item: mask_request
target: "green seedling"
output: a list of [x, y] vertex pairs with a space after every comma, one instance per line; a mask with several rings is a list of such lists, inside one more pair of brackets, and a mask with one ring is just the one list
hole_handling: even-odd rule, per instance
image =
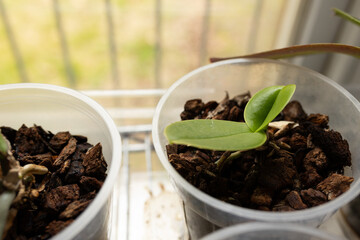
[[7, 221], [9, 213], [10, 207], [15, 203], [21, 201], [26, 191], [18, 191], [22, 188], [26, 189], [25, 188], [22, 182], [26, 177], [33, 177], [33, 174], [42, 175], [47, 173], [48, 169], [43, 166], [32, 164], [28, 164], [23, 167], [21, 167], [18, 161], [13, 157], [10, 144], [6, 138], [0, 133], [0, 239], [3, 239], [7, 229], [9, 229], [12, 223]]
[[351, 22], [359, 26], [360, 26], [360, 19], [353, 16], [339, 9], [335, 8], [333, 10], [335, 14], [336, 15], [342, 17], [342, 18]]
[[280, 113], [290, 100], [296, 88], [294, 84], [283, 86], [273, 86], [262, 89], [253, 96], [245, 107], [244, 116], [245, 122], [238, 122], [222, 120], [205, 119], [181, 121], [173, 123], [167, 126], [164, 133], [170, 144], [180, 144], [205, 149], [224, 151], [243, 151], [257, 148], [261, 146], [266, 142], [267, 138], [266, 130], [269, 123]]

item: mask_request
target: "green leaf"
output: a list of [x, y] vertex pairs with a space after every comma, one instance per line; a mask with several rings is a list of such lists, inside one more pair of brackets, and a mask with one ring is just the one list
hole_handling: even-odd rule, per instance
[[263, 89], [256, 93], [250, 100], [246, 106], [244, 114], [245, 122], [237, 122], [221, 120], [207, 119], [202, 119], [181, 121], [168, 125], [165, 129], [164, 133], [170, 144], [181, 144], [204, 149], [227, 151], [241, 151], [253, 149], [261, 146], [267, 141], [266, 129], [267, 125], [278, 115], [290, 100], [295, 90], [296, 86], [294, 84], [285, 86], [274, 86]]
[[357, 18], [339, 9], [335, 8], [333, 10], [337, 16], [339, 16], [346, 20], [347, 20], [359, 26], [360, 26], [360, 19]]
[[244, 113], [244, 118], [246, 123], [250, 129], [254, 132], [259, 129], [259, 127], [263, 124], [265, 119], [267, 118], [268, 114], [272, 107], [279, 93], [283, 86], [270, 86], [272, 87], [265, 88], [259, 91], [250, 99], [245, 108]]
[[325, 53], [335, 53], [344, 54], [352, 56], [356, 58], [360, 58], [360, 47], [343, 44], [335, 43], [314, 43], [312, 44], [298, 45], [277, 49], [256, 53], [245, 55], [230, 57], [222, 57], [224, 58], [214, 57], [210, 58], [210, 62], [216, 62], [230, 59], [245, 58], [260, 58], [277, 59], [281, 59], [307, 55]]
[[6, 156], [8, 151], [8, 145], [7, 141], [4, 136], [0, 133], [0, 154], [4, 156]]
[[[262, 130], [267, 127], [268, 124], [274, 119], [278, 116], [278, 115], [284, 108], [290, 100], [294, 93], [296, 88], [296, 86], [292, 84], [293, 85], [289, 85], [285, 86], [279, 91], [274, 103], [273, 103], [272, 107], [267, 111], [269, 111], [266, 117], [261, 125], [254, 131], [256, 132]], [[252, 108], [251, 104], [249, 107]]]
[[9, 169], [10, 169], [8, 159], [7, 160], [9, 148], [8, 143], [6, 139], [2, 134], [0, 131], [0, 169], [1, 173], [0, 176], [5, 175], [6, 175]]
[[189, 120], [176, 122], [166, 127], [165, 134], [170, 144], [172, 143], [181, 144], [204, 149], [208, 149], [226, 151], [247, 150], [256, 148], [264, 144], [267, 138], [265, 131], [260, 131], [255, 133], [251, 131], [245, 123], [221, 120], [200, 119], [198, 120]]
[[266, 128], [269, 123], [278, 115], [290, 100], [295, 90], [296, 86], [292, 84], [293, 85], [281, 86], [273, 86], [265, 88], [259, 91], [253, 96], [245, 107], [244, 116], [245, 121], [248, 126], [253, 132], [257, 132]]

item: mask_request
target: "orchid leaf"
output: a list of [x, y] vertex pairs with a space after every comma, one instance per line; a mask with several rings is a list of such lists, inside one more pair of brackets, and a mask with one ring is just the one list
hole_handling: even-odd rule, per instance
[[360, 47], [342, 44], [334, 43], [315, 43], [313, 44], [299, 45], [283, 48], [262, 52], [246, 55], [232, 57], [218, 58], [210, 58], [210, 62], [214, 62], [231, 59], [244, 58], [259, 58], [280, 59], [294, 57], [299, 56], [315, 54], [324, 53], [337, 53], [349, 55], [360, 59]]
[[[15, 197], [16, 193], [13, 191], [2, 191], [0, 194], [0, 239], [4, 238], [3, 237], [3, 233], [6, 225], [7, 216], [11, 205], [13, 200]], [[5, 137], [0, 133], [0, 171], [1, 171], [0, 175], [1, 177], [5, 177], [4, 175], [8, 173], [9, 167], [10, 169], [9, 165], [7, 157], [8, 157], [9, 145]], [[0, 179], [0, 184], [2, 184], [3, 179]]]
[[254, 149], [263, 145], [267, 141], [266, 129], [267, 125], [278, 115], [290, 100], [295, 90], [296, 86], [294, 84], [285, 86], [273, 86], [263, 89], [258, 92], [250, 99], [245, 108], [244, 114], [245, 122], [239, 122], [222, 120], [208, 119], [201, 119], [180, 121], [171, 124], [166, 127], [164, 133], [170, 144], [180, 144], [205, 149], [224, 151], [241, 151]]
[[245, 108], [244, 115], [245, 121], [248, 126], [253, 132], [257, 132], [267, 127], [267, 126], [282, 110], [287, 104], [291, 98], [295, 90], [296, 86], [292, 84], [293, 85], [281, 86], [273, 86], [265, 88], [256, 93], [249, 101]]
[[245, 107], [244, 116], [245, 121], [249, 128], [254, 132], [259, 129], [259, 128], [267, 117], [277, 97], [283, 86], [273, 86], [261, 90], [254, 95], [249, 101]]
[[10, 168], [9, 163], [7, 158], [9, 149], [9, 145], [5, 137], [0, 133], [0, 169], [1, 173], [0, 176], [6, 175], [8, 171]]
[[339, 9], [335, 8], [333, 10], [336, 15], [342, 17], [342, 18], [351, 22], [359, 26], [360, 26], [360, 19], [353, 16], [348, 13], [345, 12]]
[[201, 119], [197, 120], [187, 120], [173, 123], [166, 127], [165, 131], [165, 135], [170, 143], [181, 144], [204, 149], [221, 150], [226, 151], [247, 150], [256, 148], [264, 144], [267, 138], [265, 131], [260, 131], [256, 133], [252, 132], [244, 122], [237, 122], [221, 120]]
[[0, 133], [0, 155], [5, 156], [7, 155], [8, 149], [8, 144], [4, 136]]

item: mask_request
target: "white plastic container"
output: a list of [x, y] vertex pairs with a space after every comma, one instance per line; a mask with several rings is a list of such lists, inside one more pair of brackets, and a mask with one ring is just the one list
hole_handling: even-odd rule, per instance
[[225, 228], [217, 231], [202, 238], [202, 240], [235, 240], [239, 239], [256, 240], [261, 240], [265, 239], [270, 240], [289, 240], [287, 239], [296, 240], [339, 240], [343, 239], [337, 236], [331, 235], [318, 229], [310, 227], [305, 227], [300, 225], [292, 224], [261, 223], [257, 222], [253, 223], [248, 223], [240, 224]]
[[[356, 197], [360, 191], [360, 147], [360, 103], [343, 88], [331, 80], [320, 74], [307, 69], [279, 61], [259, 59], [248, 60], [244, 59], [234, 59], [210, 64], [195, 70], [186, 75], [173, 84], [159, 101], [153, 121], [153, 139], [156, 151], [163, 165], [168, 173], [184, 203], [184, 210], [190, 235], [194, 239], [201, 237], [217, 229], [238, 223], [250, 221], [283, 222], [288, 222], [304, 224], [311, 226], [318, 226], [327, 219], [338, 209]], [[296, 84], [296, 90], [293, 99], [299, 100], [307, 113], [322, 113], [330, 116], [330, 127], [340, 132], [349, 143], [352, 154], [352, 167], [344, 173], [355, 178], [349, 191], [328, 203], [308, 209], [291, 212], [268, 212], [243, 208], [226, 203], [207, 195], [190, 184], [174, 169], [168, 161], [165, 148], [167, 141], [163, 133], [166, 126], [180, 119], [180, 114], [186, 101], [195, 98], [200, 98], [205, 102], [212, 100], [221, 101], [224, 97], [227, 90], [231, 97], [249, 90], [252, 94], [265, 87], [275, 85], [285, 85], [287, 84]]]
[[349, 239], [360, 239], [360, 195], [340, 209], [339, 219], [339, 223], [345, 236]]
[[94, 145], [99, 142], [102, 144], [104, 157], [108, 165], [107, 177], [102, 187], [95, 198], [83, 213], [78, 216], [74, 222], [51, 239], [106, 239], [108, 231], [107, 224], [111, 195], [120, 168], [121, 158], [121, 139], [116, 127], [112, 119], [102, 107], [93, 100], [77, 91], [57, 86], [42, 84], [24, 84], [18, 84], [0, 85], [0, 126], [8, 126], [16, 129], [20, 128], [22, 124], [26, 124], [29, 128], [35, 124], [54, 133], [61, 131], [68, 131], [72, 134], [77, 135], [82, 135], [88, 137], [88, 142]]

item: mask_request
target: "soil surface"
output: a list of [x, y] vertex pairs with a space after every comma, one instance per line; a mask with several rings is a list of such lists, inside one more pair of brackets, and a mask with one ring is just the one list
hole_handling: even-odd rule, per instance
[[29, 128], [24, 125], [17, 130], [7, 127], [0, 128], [3, 135], [10, 141], [14, 158], [19, 161], [21, 166], [28, 164], [35, 164], [47, 167], [49, 171], [46, 175], [29, 176], [23, 180], [24, 186], [20, 199], [16, 198], [13, 204], [11, 211], [14, 216], [13, 225], [7, 233], [5, 239], [47, 239], [61, 231], [65, 227], [72, 223], [79, 214], [84, 211], [94, 198], [101, 187], [106, 176], [107, 165], [102, 154], [102, 145], [99, 143], [94, 146], [87, 142], [87, 138], [83, 136], [73, 135], [68, 132], [60, 132], [53, 134], [36, 125]]
[[[268, 142], [260, 148], [243, 152], [235, 159], [229, 160], [222, 167], [215, 164], [220, 158], [229, 156], [229, 152], [205, 150], [175, 144], [167, 145], [167, 152], [170, 163], [184, 178], [197, 188], [214, 197], [229, 203], [244, 207], [267, 211], [291, 211], [304, 209], [322, 204], [335, 198], [348, 190], [354, 179], [343, 174], [345, 166], [351, 166], [351, 155], [347, 141], [343, 139], [339, 132], [329, 129], [329, 117], [322, 114], [307, 114], [298, 101], [291, 101], [274, 121], [289, 121], [294, 122], [280, 127], [268, 127]], [[193, 99], [186, 102], [183, 111], [180, 115], [182, 120], [193, 119], [216, 119], [236, 121], [244, 121], [243, 114], [246, 105], [251, 96], [249, 92], [230, 99], [228, 95], [220, 102], [212, 101], [205, 103], [200, 99]]]

